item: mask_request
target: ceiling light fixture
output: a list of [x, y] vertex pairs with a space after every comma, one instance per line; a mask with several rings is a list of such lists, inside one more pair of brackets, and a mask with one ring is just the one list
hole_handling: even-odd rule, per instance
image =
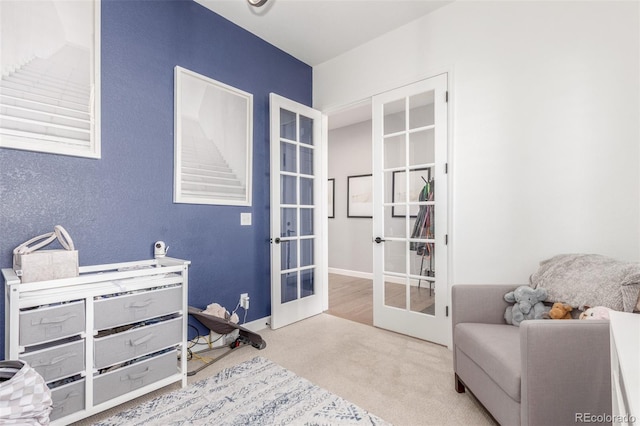
[[260, 7], [264, 5], [267, 1], [268, 0], [247, 0], [250, 5], [256, 7]]

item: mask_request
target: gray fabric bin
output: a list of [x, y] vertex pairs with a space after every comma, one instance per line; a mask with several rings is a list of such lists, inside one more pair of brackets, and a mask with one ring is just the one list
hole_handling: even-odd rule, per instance
[[170, 351], [158, 356], [144, 360], [122, 368], [99, 375], [94, 378], [94, 405], [102, 403], [116, 397], [138, 389], [172, 375], [178, 373], [177, 358], [176, 351]]
[[179, 344], [182, 337], [182, 317], [177, 318], [155, 324], [129, 330], [121, 333], [117, 333], [100, 338], [94, 339], [94, 364], [96, 368], [102, 368], [135, 358]]
[[85, 311], [84, 300], [74, 302], [28, 310], [22, 310], [19, 314], [19, 345], [26, 346], [43, 343], [68, 337], [81, 333], [85, 330]]
[[95, 309], [95, 319], [94, 330], [102, 330], [169, 314], [179, 312], [182, 308], [182, 286], [176, 286], [138, 293], [133, 293], [96, 300], [94, 305]]
[[79, 373], [84, 370], [85, 353], [84, 350], [84, 340], [78, 340], [73, 342], [55, 346], [28, 353], [23, 354], [19, 357], [28, 363], [48, 382], [71, 376]]
[[53, 404], [50, 418], [52, 421], [66, 416], [72, 414], [85, 408], [85, 400], [84, 396], [85, 392], [85, 380], [81, 379], [64, 385], [51, 390]]

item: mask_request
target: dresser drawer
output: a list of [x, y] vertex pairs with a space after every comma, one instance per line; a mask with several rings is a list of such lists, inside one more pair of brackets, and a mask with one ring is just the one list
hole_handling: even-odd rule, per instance
[[101, 330], [156, 317], [180, 311], [182, 308], [182, 287], [178, 286], [149, 291], [119, 296], [97, 300], [95, 302], [95, 330]]
[[20, 311], [19, 316], [19, 345], [26, 346], [51, 341], [75, 335], [85, 331], [85, 310], [84, 301], [77, 301], [60, 305], [29, 310]]
[[94, 339], [94, 364], [96, 368], [102, 368], [160, 350], [181, 343], [182, 333], [182, 317], [177, 318], [151, 325], [145, 326], [99, 338]]
[[70, 376], [82, 372], [84, 368], [85, 355], [84, 350], [84, 340], [79, 340], [73, 342], [54, 346], [44, 349], [32, 352], [21, 354], [20, 359], [26, 362], [33, 368], [48, 382]]
[[108, 400], [143, 387], [170, 376], [178, 372], [177, 359], [176, 351], [170, 351], [160, 355], [101, 375], [95, 376], [94, 383], [94, 405], [102, 403]]
[[52, 421], [66, 416], [81, 410], [85, 409], [85, 381], [83, 379], [52, 389], [51, 392], [53, 403], [50, 415], [50, 420]]

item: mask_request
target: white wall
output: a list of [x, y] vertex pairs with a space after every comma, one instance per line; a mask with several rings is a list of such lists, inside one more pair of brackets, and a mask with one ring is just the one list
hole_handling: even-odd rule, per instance
[[525, 283], [539, 261], [561, 252], [595, 252], [627, 260], [640, 260], [640, 123], [640, 43], [638, 2], [475, 2], [456, 2], [410, 24], [332, 60], [314, 67], [314, 107], [326, 111], [361, 100], [377, 93], [447, 70], [451, 72], [451, 121], [450, 169], [452, 194], [450, 233], [453, 265], [452, 283]]
[[347, 176], [370, 174], [372, 169], [371, 126], [371, 121], [366, 121], [361, 123], [329, 131], [328, 142], [328, 178], [335, 178], [335, 218], [329, 219], [329, 230], [328, 235], [329, 251], [328, 268], [364, 273], [372, 273], [372, 219], [366, 218], [347, 218]]

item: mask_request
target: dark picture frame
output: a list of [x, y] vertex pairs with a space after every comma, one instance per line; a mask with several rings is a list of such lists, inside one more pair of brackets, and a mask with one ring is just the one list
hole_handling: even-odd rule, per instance
[[329, 178], [328, 181], [327, 199], [328, 213], [328, 218], [335, 218], [335, 178]]
[[[404, 201], [403, 195], [406, 190], [404, 187], [405, 183], [405, 171], [400, 170], [392, 172], [392, 203]], [[423, 183], [419, 186], [420, 190], [415, 194], [410, 194], [409, 201], [412, 202], [419, 202], [419, 195], [424, 185], [423, 177], [427, 181], [431, 181], [430, 168], [421, 168], [409, 171], [410, 182], [414, 182]], [[393, 205], [392, 208], [392, 217], [405, 217], [406, 212], [404, 205], [400, 206]], [[410, 217], [413, 218], [417, 217], [419, 206], [411, 206]]]

